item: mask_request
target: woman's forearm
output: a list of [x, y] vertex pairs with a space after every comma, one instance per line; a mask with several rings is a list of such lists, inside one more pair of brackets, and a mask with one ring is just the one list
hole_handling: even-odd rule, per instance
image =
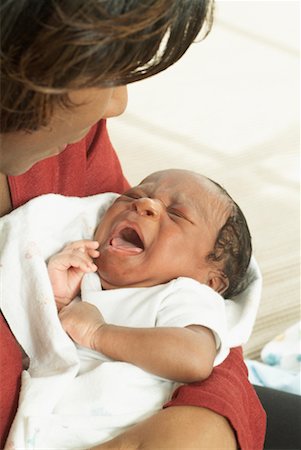
[[189, 449], [194, 450], [237, 450], [237, 443], [235, 434], [228, 420], [216, 413], [208, 409], [192, 406], [177, 406], [164, 409], [147, 419], [134, 426], [115, 438], [90, 450], [149, 450], [162, 449], [185, 450]]
[[109, 324], [104, 324], [95, 335], [93, 342], [93, 348], [114, 360], [129, 362], [137, 366], [156, 375], [176, 381], [185, 382], [191, 382], [201, 380], [206, 378], [210, 375], [216, 353], [215, 344], [215, 340], [212, 332], [204, 327], [198, 326], [183, 328], [159, 328], [133, 328], [116, 326]]

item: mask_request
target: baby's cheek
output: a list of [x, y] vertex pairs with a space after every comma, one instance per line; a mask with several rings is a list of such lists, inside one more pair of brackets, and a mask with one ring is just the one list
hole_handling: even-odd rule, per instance
[[98, 241], [99, 244], [101, 244], [103, 232], [103, 227], [100, 222], [94, 234], [93, 239], [94, 240]]

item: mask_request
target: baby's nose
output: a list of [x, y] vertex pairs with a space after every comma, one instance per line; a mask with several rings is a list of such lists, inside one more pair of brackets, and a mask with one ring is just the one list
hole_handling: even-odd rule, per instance
[[153, 219], [157, 219], [160, 217], [162, 210], [162, 206], [163, 206], [161, 201], [157, 199], [152, 199], [145, 197], [147, 198], [140, 198], [135, 200], [134, 203], [134, 207], [136, 211], [139, 215], [148, 216]]

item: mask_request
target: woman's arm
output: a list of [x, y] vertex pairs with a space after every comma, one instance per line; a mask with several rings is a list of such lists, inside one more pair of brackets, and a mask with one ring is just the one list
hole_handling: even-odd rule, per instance
[[235, 433], [227, 419], [216, 413], [206, 408], [191, 406], [178, 406], [176, 407], [170, 407], [160, 411], [151, 417], [130, 428], [120, 435], [109, 441], [93, 448], [93, 450], [150, 450], [161, 449], [184, 450], [237, 450], [237, 443]]
[[131, 363], [156, 375], [176, 381], [185, 382], [190, 382], [202, 380], [208, 377], [211, 373], [216, 352], [216, 344], [212, 331], [202, 326], [194, 325], [184, 328], [170, 328], [166, 327], [150, 328], [133, 328], [113, 325], [105, 323], [103, 318], [96, 306], [83, 302], [72, 304], [60, 311], [60, 319], [65, 330], [76, 343], [102, 353], [111, 359]]

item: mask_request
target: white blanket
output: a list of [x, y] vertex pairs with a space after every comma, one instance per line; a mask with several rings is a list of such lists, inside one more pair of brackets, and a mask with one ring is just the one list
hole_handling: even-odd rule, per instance
[[[131, 412], [119, 411], [118, 394], [112, 397], [112, 409], [117, 413], [113, 415], [89, 406], [89, 402], [93, 402], [101, 384], [104, 391], [110, 392], [118, 387], [119, 379], [128, 378], [131, 383], [131, 373], [126, 364], [120, 362], [120, 377], [111, 378], [109, 367], [104, 368], [101, 375], [97, 370], [78, 376], [79, 360], [75, 345], [64, 332], [58, 319], [53, 295], [47, 272], [46, 262], [49, 257], [64, 247], [68, 242], [80, 239], [91, 239], [96, 226], [102, 214], [115, 198], [116, 194], [109, 193], [81, 199], [51, 194], [34, 199], [0, 220], [0, 291], [1, 309], [12, 331], [30, 359], [30, 368], [23, 372], [21, 393], [18, 411], [8, 439], [8, 447], [29, 449], [58, 448], [82, 449], [107, 440], [119, 433], [126, 427], [152, 414], [154, 410], [147, 409], [143, 412], [143, 406], [149, 409], [149, 395], [138, 399], [138, 407], [135, 408], [134, 384], [128, 395]], [[227, 300], [226, 307], [229, 330], [229, 346], [233, 347], [245, 343], [250, 336], [255, 319], [261, 293], [261, 277], [256, 263], [253, 259], [248, 274], [247, 288], [235, 301]], [[86, 393], [82, 399], [84, 406], [80, 415], [67, 410], [65, 415], [55, 413], [58, 405], [68, 389], [75, 391], [79, 383]], [[152, 378], [142, 371], [141, 385], [145, 393], [152, 392]], [[158, 392], [158, 396], [154, 395], [154, 409], [159, 408], [166, 398]], [[46, 442], [50, 435], [52, 441]]]

